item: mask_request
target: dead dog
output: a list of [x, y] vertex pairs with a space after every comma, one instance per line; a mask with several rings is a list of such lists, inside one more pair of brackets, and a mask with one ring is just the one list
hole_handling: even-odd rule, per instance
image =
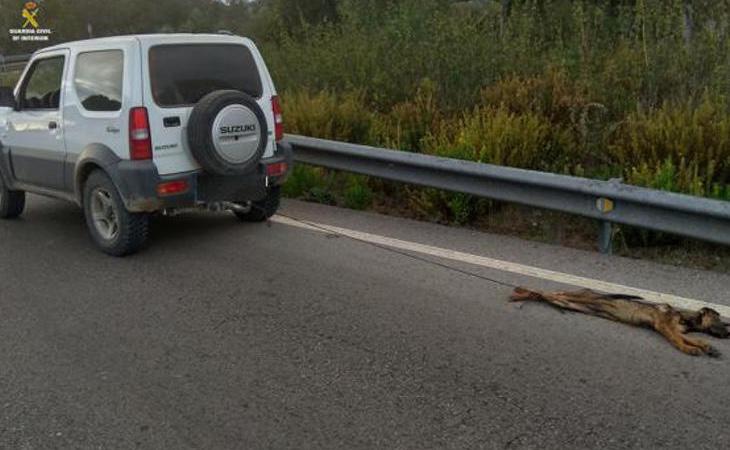
[[679, 310], [665, 304], [653, 304], [645, 302], [641, 297], [617, 294], [603, 294], [586, 289], [573, 292], [558, 292], [550, 293], [516, 288], [511, 297], [511, 302], [521, 302], [530, 301], [543, 302], [560, 309], [586, 314], [636, 326], [652, 328], [666, 338], [671, 344], [684, 353], [696, 356], [704, 354], [716, 358], [721, 354], [705, 341], [684, 335], [689, 332], [700, 332], [720, 338], [730, 338], [729, 326], [722, 321], [719, 312], [709, 308], [703, 308], [698, 311]]

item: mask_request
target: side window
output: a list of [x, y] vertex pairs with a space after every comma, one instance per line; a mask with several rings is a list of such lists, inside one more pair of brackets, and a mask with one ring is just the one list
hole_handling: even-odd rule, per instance
[[123, 53], [121, 50], [99, 51], [78, 54], [74, 82], [74, 87], [84, 109], [88, 111], [120, 111], [122, 104], [123, 70], [124, 64]]
[[59, 109], [61, 88], [65, 58], [61, 56], [38, 60], [34, 63], [29, 74], [29, 78], [24, 87], [21, 100], [23, 109]]

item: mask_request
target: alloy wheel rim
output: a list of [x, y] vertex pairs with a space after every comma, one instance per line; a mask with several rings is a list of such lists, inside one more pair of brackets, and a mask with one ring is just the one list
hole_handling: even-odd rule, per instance
[[102, 238], [109, 241], [115, 239], [119, 233], [119, 216], [110, 193], [102, 188], [97, 188], [92, 192], [90, 201], [92, 219], [96, 230]]

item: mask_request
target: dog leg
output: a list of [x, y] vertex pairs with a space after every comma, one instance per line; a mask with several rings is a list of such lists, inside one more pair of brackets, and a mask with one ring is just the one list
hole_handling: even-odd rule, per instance
[[661, 324], [654, 327], [654, 329], [663, 336], [676, 348], [686, 354], [694, 356], [699, 356], [704, 353], [701, 347], [689, 344], [685, 339], [687, 338], [676, 328], [670, 325]]
[[695, 338], [690, 337], [685, 335], [681, 335], [686, 344], [698, 348], [705, 354], [711, 357], [720, 357], [720, 352], [703, 340]]

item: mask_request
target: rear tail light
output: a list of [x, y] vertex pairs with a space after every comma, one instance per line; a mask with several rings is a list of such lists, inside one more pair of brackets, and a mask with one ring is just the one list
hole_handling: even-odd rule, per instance
[[271, 164], [266, 167], [266, 175], [270, 177], [278, 177], [283, 176], [286, 172], [288, 168], [288, 164], [285, 162], [280, 162], [278, 163]]
[[129, 135], [130, 157], [133, 160], [145, 160], [152, 159], [152, 151], [151, 136], [148, 116], [146, 108], [142, 107], [138, 107], [130, 109], [129, 126]]
[[277, 142], [282, 140], [284, 136], [284, 126], [282, 110], [278, 96], [274, 96], [272, 99], [272, 106], [274, 118], [275, 128], [275, 139]]
[[178, 194], [188, 191], [188, 185], [187, 181], [183, 180], [177, 180], [175, 181], [166, 182], [158, 184], [157, 188], [157, 192], [159, 196], [166, 196]]

